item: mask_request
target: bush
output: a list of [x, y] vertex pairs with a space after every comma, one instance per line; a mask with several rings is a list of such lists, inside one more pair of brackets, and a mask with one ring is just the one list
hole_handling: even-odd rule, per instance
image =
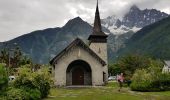
[[130, 86], [131, 89], [135, 91], [161, 91], [170, 90], [170, 74], [163, 74], [160, 72], [159, 72], [155, 74], [154, 74], [155, 72], [154, 71], [155, 69], [152, 70], [152, 72], [146, 69], [141, 69], [143, 70], [137, 70], [133, 76], [132, 80], [132, 84]]
[[[49, 93], [50, 87], [50, 83], [51, 85], [52, 81], [50, 77], [50, 75], [47, 69], [45, 68], [42, 69], [36, 72], [32, 72], [31, 69], [27, 68], [21, 68], [19, 71], [19, 75], [15, 80], [13, 84], [14, 87], [17, 88], [21, 89], [23, 88], [25, 89], [27, 93], [31, 93], [28, 95], [31, 95], [31, 97], [39, 98], [39, 95], [36, 95], [36, 93], [40, 94], [40, 98], [42, 98], [47, 97], [47, 96]], [[30, 91], [33, 91], [36, 90], [35, 93], [35, 94]]]
[[8, 91], [7, 90], [6, 99], [9, 100], [29, 100], [29, 97], [27, 97], [27, 93], [22, 89], [12, 88]]
[[161, 74], [158, 79], [154, 80], [151, 84], [151, 86], [155, 87], [153, 88], [158, 88], [162, 91], [165, 91], [170, 90], [170, 74]]
[[27, 100], [40, 100], [41, 98], [41, 94], [39, 90], [37, 89], [23, 88], [22, 89], [26, 91], [24, 92], [26, 92], [28, 96], [26, 97], [30, 98]]
[[40, 92], [36, 89], [22, 88], [11, 88], [7, 91], [6, 95], [6, 99], [9, 100], [40, 100], [41, 96], [40, 98]]
[[49, 79], [47, 79], [46, 75], [42, 74], [38, 74], [35, 78], [36, 87], [40, 92], [41, 94], [41, 98], [44, 98], [48, 96], [50, 88], [50, 83]]
[[15, 80], [13, 83], [14, 87], [17, 88], [28, 87], [32, 89], [35, 89], [36, 87], [34, 83], [34, 78], [35, 74], [34, 76], [35, 73], [32, 72], [31, 69], [27, 68], [20, 68], [19, 71], [19, 75]]
[[4, 92], [7, 87], [8, 85], [8, 77], [7, 72], [5, 68], [5, 65], [4, 64], [0, 64], [0, 94], [3, 93], [3, 90]]
[[132, 82], [130, 86], [131, 89], [135, 91], [147, 91], [151, 90], [151, 84], [150, 86], [152, 79], [151, 73], [150, 75], [146, 70], [142, 69], [143, 70], [137, 70], [133, 76], [132, 78]]

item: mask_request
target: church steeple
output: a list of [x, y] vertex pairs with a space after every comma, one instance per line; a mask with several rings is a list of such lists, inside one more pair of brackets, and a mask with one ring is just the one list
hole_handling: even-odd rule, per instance
[[90, 42], [106, 42], [107, 35], [102, 31], [101, 23], [100, 19], [100, 15], [98, 5], [98, 0], [97, 1], [96, 10], [95, 14], [94, 25], [92, 34], [89, 36], [88, 40], [90, 40]]
[[95, 32], [99, 33], [102, 32], [101, 27], [100, 17], [98, 5], [98, 0], [97, 0], [97, 4], [96, 8], [95, 17], [93, 31], [93, 33], [97, 33]]

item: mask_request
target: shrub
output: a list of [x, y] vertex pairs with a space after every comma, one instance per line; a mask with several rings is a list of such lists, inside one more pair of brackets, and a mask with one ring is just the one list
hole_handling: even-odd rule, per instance
[[143, 70], [136, 70], [136, 71], [132, 78], [132, 82], [130, 86], [131, 89], [135, 91], [147, 91], [150, 87], [150, 85], [152, 77], [150, 74], [148, 74], [146, 70], [142, 69]]
[[50, 86], [51, 82], [52, 84], [52, 80], [50, 79], [50, 75], [48, 71], [48, 69], [44, 68], [40, 70], [39, 70], [37, 75], [34, 77], [36, 78], [34, 78], [37, 89], [39, 90], [41, 94], [41, 98], [47, 97], [47, 95], [49, 94]]
[[132, 84], [130, 86], [131, 89], [135, 91], [161, 91], [170, 90], [170, 74], [163, 74], [160, 72], [155, 73], [155, 69], [153, 69], [151, 73], [150, 68], [149, 70], [147, 69], [143, 69], [141, 70], [137, 70], [133, 76], [132, 79]]
[[165, 74], [160, 74], [158, 79], [154, 80], [151, 84], [151, 86], [155, 87], [153, 88], [158, 88], [163, 91], [170, 90], [170, 74], [167, 74], [163, 73]]
[[26, 96], [30, 99], [28, 100], [40, 100], [41, 98], [41, 94], [39, 90], [37, 89], [23, 88], [22, 89], [26, 91], [24, 92], [26, 92], [28, 96]]
[[7, 90], [6, 99], [9, 100], [29, 100], [29, 98], [26, 92], [22, 89], [15, 88], [11, 88], [8, 92]]
[[[39, 94], [40, 94], [40, 98], [42, 98], [47, 97], [47, 96], [49, 93], [50, 87], [50, 83], [51, 85], [52, 81], [50, 77], [50, 75], [47, 69], [45, 68], [42, 69], [38, 71], [34, 72], [30, 71], [32, 70], [28, 68], [21, 68], [19, 71], [19, 75], [15, 80], [13, 83], [13, 86], [16, 88], [20, 88], [20, 89], [24, 88], [25, 89], [27, 93], [31, 93], [28, 95], [31, 95], [31, 97], [39, 98], [39, 95], [36, 95], [36, 93]], [[35, 93], [35, 94], [31, 92], [31, 91], [35, 91]]]
[[13, 83], [14, 87], [18, 88], [22, 87], [20, 88], [24, 87], [28, 87], [32, 89], [35, 89], [36, 87], [34, 83], [34, 74], [36, 74], [32, 72], [31, 69], [27, 68], [20, 68], [19, 71], [19, 75], [15, 80]]
[[7, 72], [5, 68], [5, 65], [4, 64], [0, 64], [0, 94], [7, 88], [8, 84], [8, 77]]

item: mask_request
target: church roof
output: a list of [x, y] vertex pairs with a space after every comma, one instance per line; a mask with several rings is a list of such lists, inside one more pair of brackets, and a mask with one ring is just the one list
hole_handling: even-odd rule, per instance
[[98, 0], [97, 3], [95, 15], [94, 25], [92, 34], [90, 35], [93, 36], [107, 36], [102, 30], [100, 18], [100, 15], [98, 5]]
[[97, 59], [103, 66], [106, 65], [106, 62], [97, 55], [94, 51], [89, 48], [89, 46], [84, 43], [81, 39], [78, 38], [76, 39], [71, 43], [63, 50], [55, 57], [49, 62], [51, 63], [49, 64], [54, 65], [54, 63], [58, 61], [61, 57], [73, 47], [77, 46], [81, 46], [83, 48], [93, 56], [91, 57], [95, 57], [95, 59]]

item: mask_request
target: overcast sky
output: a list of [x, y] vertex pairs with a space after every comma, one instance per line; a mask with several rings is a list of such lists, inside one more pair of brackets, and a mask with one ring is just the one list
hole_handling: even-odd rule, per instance
[[[96, 0], [0, 0], [0, 42], [8, 40], [21, 35], [24, 34], [37, 30], [39, 30], [47, 28], [62, 27], [68, 20], [73, 18], [79, 16], [84, 20], [91, 23], [94, 19], [95, 8], [96, 4]], [[154, 8], [170, 14], [170, 0], [99, 0], [99, 6], [101, 17], [102, 18], [104, 18], [110, 15], [116, 15], [119, 17], [123, 16], [133, 4], [135, 4], [141, 9], [150, 8]]]

